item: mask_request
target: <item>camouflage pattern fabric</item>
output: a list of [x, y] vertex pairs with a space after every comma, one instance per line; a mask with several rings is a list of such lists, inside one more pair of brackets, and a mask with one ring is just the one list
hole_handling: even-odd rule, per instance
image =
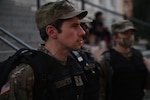
[[[32, 100], [33, 96], [32, 91], [34, 83], [34, 74], [33, 70], [30, 65], [25, 64], [21, 64], [17, 66], [16, 67], [12, 72], [11, 72], [9, 76], [8, 81], [2, 88], [3, 88], [0, 95], [0, 100]], [[45, 46], [40, 46], [38, 50], [39, 50], [47, 54], [48, 54], [48, 51], [43, 47]]]
[[118, 33], [122, 33], [126, 31], [131, 29], [132, 30], [136, 30], [132, 22], [128, 20], [122, 20], [117, 22], [113, 24], [112, 23], [111, 29], [113, 34]]
[[45, 26], [59, 19], [67, 19], [72, 18], [76, 16], [80, 19], [81, 19], [86, 16], [88, 12], [83, 10], [76, 9], [76, 8], [72, 3], [67, 0], [62, 0], [64, 1], [52, 2], [48, 3], [40, 7], [36, 12], [35, 17], [38, 29], [40, 30], [41, 29]]

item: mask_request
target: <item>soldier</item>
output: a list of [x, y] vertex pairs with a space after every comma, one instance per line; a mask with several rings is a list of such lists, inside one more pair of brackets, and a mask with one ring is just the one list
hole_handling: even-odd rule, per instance
[[[103, 69], [107, 70], [104, 72], [107, 72], [105, 76], [107, 76], [107, 80], [106, 83], [107, 91], [106, 89], [107, 94], [106, 96], [108, 100], [143, 100], [144, 95], [144, 91], [146, 88], [147, 79], [148, 75], [148, 70], [146, 66], [144, 64], [149, 65], [147, 61], [143, 59], [143, 57], [141, 53], [137, 50], [132, 47], [134, 40], [135, 28], [132, 22], [128, 20], [122, 20], [117, 22], [112, 25], [112, 29], [114, 44], [113, 48], [110, 48], [108, 51], [104, 52], [100, 60], [100, 63], [103, 68]], [[109, 70], [109, 74], [108, 72]]]
[[[38, 71], [32, 69], [33, 66], [23, 63], [19, 65], [11, 72], [9, 76], [8, 81], [2, 88], [0, 96], [0, 100], [56, 100], [82, 100], [83, 90], [84, 85], [86, 81], [86, 79], [82, 70], [76, 60], [75, 60], [70, 56], [69, 56], [71, 51], [80, 49], [82, 44], [83, 44], [83, 38], [85, 34], [84, 30], [81, 28], [80, 23], [80, 19], [81, 19], [87, 15], [87, 11], [81, 10], [77, 10], [72, 3], [66, 0], [62, 1], [54, 2], [51, 2], [46, 4], [36, 11], [35, 17], [38, 29], [39, 29], [41, 38], [46, 42], [40, 46], [37, 53], [33, 54], [31, 59], [29, 59], [35, 61], [33, 62], [35, 66], [35, 67], [39, 68]], [[46, 68], [46, 73], [43, 73], [42, 70], [45, 70]], [[43, 56], [38, 56], [41, 55]], [[38, 72], [41, 71], [40, 73]]]

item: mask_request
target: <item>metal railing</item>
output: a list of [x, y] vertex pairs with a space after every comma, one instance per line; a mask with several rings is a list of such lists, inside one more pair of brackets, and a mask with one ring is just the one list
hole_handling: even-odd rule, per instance
[[[18, 43], [27, 48], [32, 49], [34, 48], [32, 47], [26, 43], [24, 42], [20, 39], [11, 33], [4, 29], [5, 28], [0, 27], [1, 34], [2, 33], [3, 33], [9, 37], [14, 40]], [[12, 48], [16, 50], [17, 50], [20, 48], [18, 47], [10, 42], [10, 41], [1, 36], [0, 35], [0, 40], [1, 40], [6, 44]]]

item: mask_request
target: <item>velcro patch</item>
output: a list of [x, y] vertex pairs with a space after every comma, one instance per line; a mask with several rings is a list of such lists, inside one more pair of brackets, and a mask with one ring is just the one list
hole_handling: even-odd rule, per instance
[[71, 78], [66, 78], [66, 79], [55, 82], [56, 88], [58, 88], [71, 84], [72, 82]]
[[84, 85], [82, 80], [81, 76], [74, 76], [74, 81], [75, 79], [76, 86], [80, 86]]

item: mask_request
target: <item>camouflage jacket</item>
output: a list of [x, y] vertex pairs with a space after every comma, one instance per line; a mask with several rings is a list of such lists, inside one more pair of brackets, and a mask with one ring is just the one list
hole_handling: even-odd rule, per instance
[[[25, 64], [21, 64], [17, 66], [16, 67], [10, 74], [8, 78], [8, 82], [2, 87], [0, 95], [0, 100], [32, 100], [33, 96], [33, 92], [32, 88], [33, 90], [34, 80], [34, 74], [33, 70], [30, 65]], [[47, 54], [48, 54], [48, 51], [42, 46], [40, 46], [38, 50], [43, 52]]]
[[[26, 58], [22, 59], [23, 63], [19, 64], [15, 69], [11, 71], [8, 78], [8, 82], [2, 87], [0, 96], [0, 100], [46, 100], [50, 99], [55, 100], [82, 100], [83, 93], [83, 89], [86, 83], [86, 77], [81, 67], [75, 59], [70, 56], [69, 55], [67, 61], [65, 64], [60, 62], [52, 57], [50, 53], [43, 47], [45, 46], [41, 46], [38, 50], [42, 52], [36, 52], [32, 55], [26, 60]], [[30, 65], [24, 64], [24, 63], [32, 62], [28, 64], [30, 64]], [[33, 62], [35, 62], [35, 64], [31, 64]], [[38, 56], [41, 54], [42, 54], [42, 56]], [[34, 60], [30, 61], [30, 59]], [[43, 52], [45, 53], [40, 53]], [[34, 55], [35, 54], [36, 54], [38, 55]], [[49, 55], [44, 55], [47, 54]], [[33, 58], [30, 57], [32, 56]]]

